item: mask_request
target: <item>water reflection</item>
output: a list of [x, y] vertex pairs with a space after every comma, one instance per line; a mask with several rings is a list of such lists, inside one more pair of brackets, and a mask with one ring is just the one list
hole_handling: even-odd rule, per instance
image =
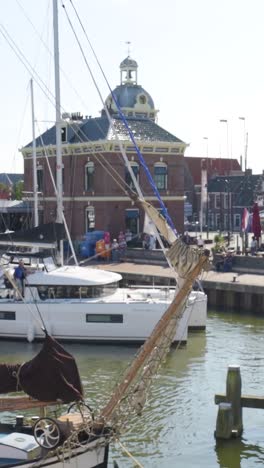
[[256, 444], [250, 444], [243, 440], [237, 439], [232, 439], [225, 441], [217, 441], [215, 448], [218, 466], [222, 468], [238, 468], [254, 466], [254, 462], [257, 458], [257, 464], [263, 465], [264, 461], [264, 449]]
[[[137, 417], [130, 423], [129, 430], [121, 440], [124, 445], [140, 462], [146, 468], [203, 468], [208, 467], [247, 468], [256, 467], [264, 464], [264, 441], [261, 437], [263, 433], [263, 410], [247, 409], [243, 410], [244, 430], [242, 441], [236, 440], [216, 442], [214, 438], [217, 410], [214, 400], [214, 394], [225, 392], [225, 382], [228, 365], [234, 363], [241, 365], [242, 383], [242, 393], [261, 395], [264, 384], [263, 368], [264, 352], [264, 319], [255, 316], [212, 312], [209, 316], [206, 332], [190, 334], [187, 347], [171, 351], [165, 365], [160, 371], [154, 385], [146, 408], [141, 417]], [[77, 361], [89, 405], [95, 408], [104, 406], [116, 384], [136, 352], [137, 347], [117, 346], [105, 346], [66, 344], [66, 349], [74, 355]], [[36, 354], [40, 348], [41, 344], [20, 343], [0, 341], [0, 360], [12, 363], [26, 361]], [[116, 444], [111, 449], [111, 460], [115, 459], [121, 468], [127, 468], [133, 465]]]

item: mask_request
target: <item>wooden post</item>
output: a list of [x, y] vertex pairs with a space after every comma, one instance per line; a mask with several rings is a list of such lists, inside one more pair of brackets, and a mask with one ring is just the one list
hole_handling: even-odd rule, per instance
[[233, 433], [237, 436], [241, 436], [243, 429], [242, 415], [241, 394], [241, 386], [242, 388], [241, 382], [240, 367], [237, 365], [229, 365], [228, 370], [226, 384], [226, 401], [231, 403], [232, 407], [233, 421]]
[[231, 403], [220, 403], [218, 407], [218, 412], [216, 426], [215, 437], [218, 439], [229, 439], [232, 437], [233, 423], [233, 416], [232, 407]]

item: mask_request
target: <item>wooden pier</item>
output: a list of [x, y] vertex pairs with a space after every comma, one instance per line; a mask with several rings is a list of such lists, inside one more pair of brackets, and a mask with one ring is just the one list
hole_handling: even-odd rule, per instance
[[218, 439], [229, 439], [233, 437], [241, 437], [243, 430], [243, 421], [242, 408], [244, 407], [249, 408], [264, 409], [264, 397], [247, 395], [242, 395], [242, 385], [240, 371], [240, 366], [233, 365], [228, 367], [226, 383], [226, 394], [215, 394], [215, 402], [218, 406], [218, 412], [216, 424], [215, 437]]

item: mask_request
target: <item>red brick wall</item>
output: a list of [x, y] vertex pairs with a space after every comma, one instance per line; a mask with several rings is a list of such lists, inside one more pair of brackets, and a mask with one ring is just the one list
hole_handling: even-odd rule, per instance
[[[85, 192], [85, 166], [88, 160], [87, 155], [63, 156], [64, 172], [64, 197], [83, 197], [83, 201], [64, 201], [64, 213], [73, 239], [81, 237], [85, 232], [85, 210], [88, 206], [88, 197], [105, 196], [125, 196], [124, 192], [108, 173], [109, 168], [100, 156], [89, 155], [89, 159], [95, 163], [94, 192]], [[119, 231], [125, 229], [125, 208], [137, 208], [129, 201], [90, 201], [90, 205], [95, 208], [95, 230], [109, 230], [114, 237]], [[161, 191], [161, 196], [184, 196], [184, 166], [183, 156], [164, 155], [161, 160], [168, 165], [168, 186], [166, 191]], [[44, 170], [44, 197], [40, 197], [44, 212], [44, 223], [56, 219], [55, 203], [46, 201], [45, 197], [53, 197], [54, 193], [47, 165], [45, 160], [38, 159]], [[184, 206], [184, 201], [163, 200], [179, 232], [183, 232]], [[105, 153], [104, 157], [121, 177], [124, 182], [125, 166], [120, 154]], [[25, 191], [32, 191], [32, 160], [25, 159]], [[144, 195], [153, 195], [152, 189], [142, 168], [140, 168], [139, 184]], [[154, 164], [160, 161], [160, 155], [146, 154], [145, 158], [152, 176], [154, 171]], [[144, 215], [140, 212], [139, 232], [143, 230]], [[55, 172], [55, 158], [49, 158], [51, 168]], [[154, 206], [159, 207], [158, 202], [154, 201]], [[132, 154], [127, 157], [132, 160]], [[136, 154], [133, 159], [137, 161]], [[103, 168], [98, 159], [103, 163]]]

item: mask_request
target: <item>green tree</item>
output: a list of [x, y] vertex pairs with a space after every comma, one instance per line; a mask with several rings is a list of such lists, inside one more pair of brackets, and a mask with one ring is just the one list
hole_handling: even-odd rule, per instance
[[13, 185], [12, 195], [12, 199], [19, 200], [23, 199], [22, 198], [22, 193], [24, 189], [24, 182], [22, 181], [20, 181]]

